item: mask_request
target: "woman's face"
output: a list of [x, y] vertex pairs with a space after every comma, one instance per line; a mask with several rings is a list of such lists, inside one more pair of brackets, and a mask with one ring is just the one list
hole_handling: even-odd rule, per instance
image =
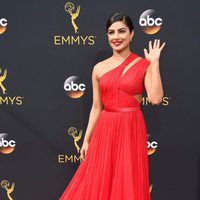
[[129, 47], [130, 42], [132, 39], [134, 34], [133, 30], [130, 34], [130, 31], [127, 25], [122, 21], [118, 21], [114, 23], [108, 28], [107, 34], [109, 43], [112, 49], [116, 51], [120, 51], [128, 47]]

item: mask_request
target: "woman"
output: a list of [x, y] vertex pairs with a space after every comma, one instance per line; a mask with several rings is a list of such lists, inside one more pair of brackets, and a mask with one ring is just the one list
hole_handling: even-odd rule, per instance
[[89, 121], [81, 150], [81, 163], [70, 183], [59, 200], [150, 200], [149, 185], [148, 157], [147, 152], [147, 134], [145, 122], [142, 111], [140, 109], [140, 102], [145, 89], [149, 100], [152, 104], [158, 104], [162, 102], [163, 95], [163, 91], [159, 68], [159, 61], [160, 53], [165, 45], [165, 42], [160, 47], [160, 40], [155, 40], [153, 44], [149, 41], [149, 52], [144, 48], [145, 59], [130, 51], [130, 44], [134, 35], [134, 27], [129, 16], [120, 13], [116, 13], [109, 18], [107, 22], [107, 34], [109, 43], [113, 51], [113, 55], [109, 58], [98, 63], [94, 66], [92, 74], [93, 94], [93, 102], [90, 114]]

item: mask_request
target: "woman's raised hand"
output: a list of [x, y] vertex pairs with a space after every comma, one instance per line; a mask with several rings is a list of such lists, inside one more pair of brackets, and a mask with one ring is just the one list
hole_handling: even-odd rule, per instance
[[160, 55], [160, 54], [166, 43], [164, 42], [160, 47], [160, 39], [155, 39], [153, 44], [152, 46], [152, 41], [149, 41], [149, 53], [146, 48], [145, 50], [144, 48], [144, 54], [146, 59], [150, 61], [159, 61]]

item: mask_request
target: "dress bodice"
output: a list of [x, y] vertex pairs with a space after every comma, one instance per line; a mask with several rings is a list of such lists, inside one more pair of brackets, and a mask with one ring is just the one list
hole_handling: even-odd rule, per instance
[[138, 55], [132, 52], [131, 52], [129, 56], [118, 66], [104, 73], [99, 79], [100, 89], [101, 95], [101, 99], [104, 106], [113, 107], [123, 107], [140, 106], [140, 104], [136, 98], [135, 99], [135, 95], [139, 94], [143, 94], [145, 90], [144, 83], [144, 74], [149, 62], [147, 59], [143, 58], [140, 59], [134, 63], [126, 70], [125, 69], [132, 61], [139, 57]]

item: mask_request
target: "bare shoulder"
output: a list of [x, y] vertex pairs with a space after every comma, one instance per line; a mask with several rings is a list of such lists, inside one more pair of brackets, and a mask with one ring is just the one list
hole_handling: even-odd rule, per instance
[[99, 70], [98, 69], [103, 67], [110, 63], [111, 63], [112, 60], [110, 56], [109, 58], [103, 60], [99, 62], [94, 66], [95, 70]]
[[98, 78], [99, 78], [104, 71], [105, 71], [106, 67], [107, 66], [111, 64], [112, 64], [112, 60], [110, 56], [109, 58], [103, 60], [99, 62], [95, 65], [94, 65], [93, 69]]

